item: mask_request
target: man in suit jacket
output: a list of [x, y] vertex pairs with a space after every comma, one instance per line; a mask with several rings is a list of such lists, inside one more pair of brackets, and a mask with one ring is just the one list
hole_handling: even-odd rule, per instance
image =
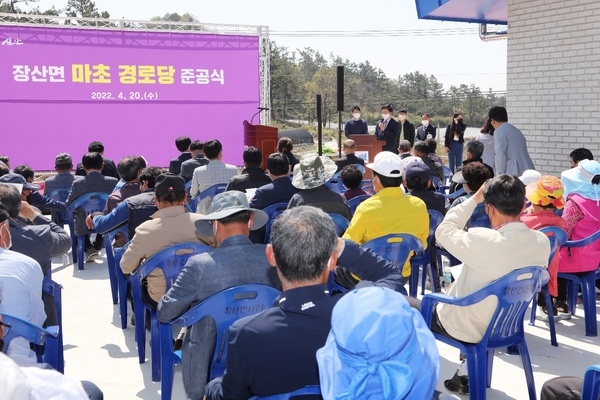
[[436, 137], [436, 127], [430, 123], [430, 115], [426, 113], [422, 115], [422, 125], [417, 130], [416, 136], [416, 140], [421, 141], [425, 141], [430, 138], [435, 139]]
[[414, 145], [415, 139], [415, 129], [414, 124], [410, 122], [407, 118], [407, 111], [403, 109], [399, 111], [398, 116], [398, 120], [400, 124], [400, 134], [399, 141], [405, 140], [409, 141], [411, 146]]
[[271, 182], [270, 177], [261, 169], [262, 159], [262, 154], [260, 150], [254, 146], [250, 146], [244, 150], [243, 155], [244, 168], [241, 173], [241, 174], [233, 176], [230, 180], [226, 190], [236, 190], [246, 192], [246, 189], [251, 189], [260, 187]]
[[[104, 176], [101, 172], [103, 168], [103, 159], [100, 153], [94, 152], [90, 152], [82, 157], [82, 164], [86, 174], [85, 179], [78, 180], [74, 181], [66, 203], [67, 207], [78, 198], [88, 193], [95, 192], [103, 192], [108, 194], [112, 193], [118, 181], [116, 178]], [[77, 236], [86, 234], [85, 246], [86, 250], [85, 262], [93, 262], [98, 257], [98, 252], [103, 246], [102, 236], [98, 234], [94, 243], [92, 244], [89, 239], [89, 231], [85, 223], [86, 216], [83, 209], [79, 207], [76, 211], [74, 231]]]
[[330, 295], [326, 285], [330, 272], [341, 264], [361, 278], [358, 287], [379, 286], [398, 291], [402, 287], [399, 270], [369, 250], [364, 250], [355, 243], [338, 239], [335, 227], [330, 217], [322, 211], [313, 207], [302, 206], [291, 210], [286, 210], [273, 224], [273, 243], [266, 248], [268, 261], [281, 276], [284, 291], [277, 306], [255, 315], [238, 321], [231, 326], [224, 377], [211, 381], [206, 389], [207, 400], [266, 396], [289, 392], [304, 386], [319, 384], [319, 371], [315, 354], [325, 343], [331, 327], [332, 310], [342, 295]]
[[521, 131], [511, 124], [508, 123], [508, 116], [505, 107], [495, 106], [490, 109], [489, 114], [489, 118], [494, 130], [495, 171], [498, 175], [504, 173], [519, 176], [526, 170], [531, 169], [535, 169], [534, 165], [528, 153], [526, 140]]
[[177, 149], [182, 153], [177, 157], [173, 158], [170, 162], [169, 167], [169, 173], [179, 175], [181, 171], [181, 167], [182, 163], [192, 158], [190, 151], [191, 140], [188, 136], [183, 136], [177, 138], [175, 142]]
[[[262, 227], [267, 221], [268, 217], [263, 211], [250, 208], [245, 194], [238, 191], [230, 191], [217, 194], [212, 201], [212, 213], [197, 219], [196, 226], [201, 235], [209, 236], [214, 232], [218, 246], [215, 250], [192, 257], [188, 261], [174, 284], [162, 298], [158, 306], [157, 313], [159, 321], [168, 322], [188, 311], [190, 307], [223, 290], [233, 286], [256, 283], [269, 285], [281, 289], [281, 284], [274, 269], [270, 265], [265, 254], [265, 246], [261, 244], [253, 244], [248, 238], [250, 231]], [[197, 399], [202, 398], [209, 374], [210, 358], [213, 350], [216, 331], [210, 321], [203, 319], [187, 330], [182, 349], [182, 367], [185, 390], [189, 398]]]
[[71, 187], [74, 180], [83, 179], [81, 176], [75, 176], [71, 173], [72, 171], [73, 165], [71, 156], [67, 153], [64, 152], [57, 155], [55, 159], [55, 170], [59, 173], [45, 180], [45, 184], [44, 193], [48, 193], [58, 188]]
[[[99, 153], [102, 157], [104, 163], [101, 172], [101, 174], [108, 177], [112, 177], [118, 179], [120, 178], [115, 163], [111, 160], [103, 156], [104, 152], [104, 147], [102, 143], [98, 141], [94, 141], [89, 144], [88, 148], [88, 152], [95, 152]], [[75, 175], [82, 176], [86, 176], [85, 168], [82, 163], [78, 163], [76, 169]]]
[[381, 108], [381, 113], [382, 119], [377, 125], [375, 134], [378, 140], [385, 140], [387, 144], [383, 146], [383, 151], [389, 151], [398, 154], [398, 145], [400, 129], [400, 124], [392, 118], [393, 113], [393, 109], [391, 105], [386, 105]]
[[194, 170], [199, 167], [208, 164], [209, 160], [205, 157], [203, 149], [205, 145], [200, 140], [196, 140], [191, 143], [189, 148], [192, 158], [183, 162], [181, 165], [181, 170], [179, 175], [187, 182], [192, 179]]
[[350, 139], [345, 141], [343, 147], [345, 155], [346, 156], [342, 157], [335, 161], [336, 165], [337, 165], [337, 169], [336, 173], [340, 171], [347, 165], [359, 164], [364, 167], [364, 160], [360, 158], [355, 155], [356, 147], [355, 141]]
[[281, 153], [272, 153], [267, 160], [267, 171], [271, 179], [271, 183], [265, 185], [258, 188], [254, 196], [251, 201], [250, 206], [257, 209], [263, 209], [273, 204], [280, 203], [288, 203], [292, 196], [299, 191], [293, 186], [289, 176], [290, 170], [290, 165], [287, 158]]

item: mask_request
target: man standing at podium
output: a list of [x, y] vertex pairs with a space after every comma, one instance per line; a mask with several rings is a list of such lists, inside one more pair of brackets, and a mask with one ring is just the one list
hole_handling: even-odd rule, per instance
[[393, 110], [392, 106], [388, 104], [381, 108], [381, 114], [382, 118], [378, 124], [375, 133], [378, 140], [384, 140], [387, 142], [383, 147], [383, 151], [389, 151], [398, 154], [398, 142], [400, 130], [400, 124], [392, 118]]
[[366, 121], [360, 118], [361, 116], [361, 111], [358, 106], [354, 106], [352, 110], [352, 116], [353, 118], [349, 120], [345, 123], [344, 128], [345, 135], [348, 139], [350, 134], [368, 134], [368, 126]]

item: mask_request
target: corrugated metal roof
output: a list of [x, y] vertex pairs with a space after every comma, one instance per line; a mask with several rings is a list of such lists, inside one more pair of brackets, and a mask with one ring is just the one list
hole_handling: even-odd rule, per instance
[[508, 19], [508, 0], [415, 0], [416, 4], [418, 17], [421, 19], [428, 19], [446, 21], [452, 21], [478, 23], [507, 25]]

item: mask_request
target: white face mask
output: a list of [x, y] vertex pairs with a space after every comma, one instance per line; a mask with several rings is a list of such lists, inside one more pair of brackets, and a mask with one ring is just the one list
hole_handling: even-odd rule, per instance
[[406, 119], [406, 115], [400, 114], [398, 117], [400, 121], [405, 121]]
[[426, 127], [427, 126], [429, 125], [429, 120], [422, 120], [422, 125]]
[[390, 116], [390, 114], [384, 114], [382, 113], [381, 115], [384, 120], [387, 120]]
[[360, 113], [353, 113], [353, 118], [355, 119], [359, 119], [361, 115]]

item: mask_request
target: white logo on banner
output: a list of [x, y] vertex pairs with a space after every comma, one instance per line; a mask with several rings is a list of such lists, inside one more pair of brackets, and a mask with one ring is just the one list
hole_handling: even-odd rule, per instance
[[21, 45], [23, 44], [22, 40], [18, 38], [14, 39], [13, 39], [9, 37], [2, 41], [2, 45], [5, 46], [5, 45], [9, 46], [16, 45]]

